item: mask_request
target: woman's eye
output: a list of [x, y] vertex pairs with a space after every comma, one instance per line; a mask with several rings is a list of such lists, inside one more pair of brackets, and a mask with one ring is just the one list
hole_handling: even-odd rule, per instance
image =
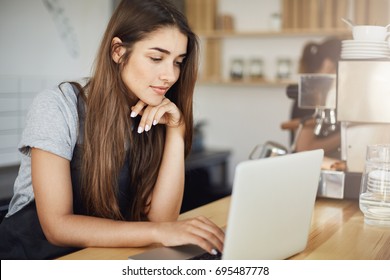
[[180, 66], [184, 65], [183, 64], [183, 61], [175, 61], [175, 65]]
[[151, 60], [157, 62], [163, 60], [161, 58], [157, 57], [150, 57]]

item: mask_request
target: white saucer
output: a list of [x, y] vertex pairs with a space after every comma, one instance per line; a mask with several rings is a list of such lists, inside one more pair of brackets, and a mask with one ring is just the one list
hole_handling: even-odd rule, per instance
[[390, 51], [390, 48], [386, 46], [381, 47], [371, 46], [366, 47], [354, 46], [342, 47], [342, 50], [364, 50], [371, 51], [369, 50], [376, 51]]
[[371, 46], [375, 45], [376, 46], [388, 46], [388, 42], [386, 41], [365, 41], [350, 40], [346, 40], [342, 41], [342, 43], [343, 46], [349, 45], [362, 46]]
[[355, 59], [390, 59], [390, 56], [367, 55], [342, 55], [341, 58], [344, 59], [348, 60]]
[[390, 56], [390, 52], [377, 52], [369, 51], [371, 52], [357, 51], [349, 52], [342, 52], [341, 56], [349, 56], [353, 55], [362, 56], [383, 56], [385, 57]]
[[342, 49], [342, 52], [368, 52], [366, 53], [373, 52], [380, 52], [385, 53], [390, 52], [390, 49], [368, 49], [358, 48], [355, 48], [351, 49]]

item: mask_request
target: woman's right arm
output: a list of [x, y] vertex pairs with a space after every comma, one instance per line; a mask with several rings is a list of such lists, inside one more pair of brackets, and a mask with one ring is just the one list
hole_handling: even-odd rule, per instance
[[222, 243], [212, 240], [220, 240], [220, 237], [215, 237], [213, 232], [208, 229], [213, 228], [211, 221], [204, 218], [200, 218], [177, 222], [162, 223], [117, 221], [89, 216], [77, 215], [73, 214], [73, 199], [70, 169], [70, 162], [66, 159], [34, 147], [31, 152], [32, 180], [38, 215], [42, 229], [49, 242], [61, 246], [84, 247], [136, 247], [145, 246], [155, 243], [161, 243], [168, 246], [180, 245], [190, 243], [200, 246], [209, 252], [213, 249], [222, 250]]

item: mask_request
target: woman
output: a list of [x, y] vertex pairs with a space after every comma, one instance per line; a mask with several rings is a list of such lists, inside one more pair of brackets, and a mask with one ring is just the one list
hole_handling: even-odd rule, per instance
[[57, 89], [41, 92], [33, 102], [19, 148], [22, 153], [22, 160], [19, 174], [14, 187], [14, 196], [11, 201], [9, 211], [0, 228], [0, 249], [1, 259], [39, 259], [54, 258], [84, 247], [125, 247], [144, 246], [154, 243], [172, 246], [190, 243], [195, 244], [214, 254], [223, 249], [224, 232], [209, 220], [203, 217], [177, 222], [182, 199], [184, 182], [184, 158], [190, 151], [193, 125], [192, 106], [199, 51], [197, 37], [189, 28], [184, 16], [169, 2], [164, 0], [123, 0], [116, 9], [107, 27], [96, 59], [94, 73], [85, 85], [76, 82], [62, 83]]
[[[337, 64], [340, 58], [341, 50], [341, 40], [337, 38], [326, 38], [322, 43], [309, 42], [305, 46], [300, 61], [299, 73], [310, 73], [335, 74], [337, 70]], [[314, 124], [308, 125], [304, 125], [295, 144], [295, 151], [299, 152], [299, 151], [319, 149], [324, 149], [325, 155], [332, 157], [339, 158], [340, 138], [339, 128], [332, 132], [329, 131], [330, 134], [318, 136], [314, 135]], [[314, 114], [314, 110], [308, 109], [300, 109], [297, 105], [297, 100], [294, 100], [291, 119], [309, 117]], [[293, 140], [294, 135], [292, 135]]]

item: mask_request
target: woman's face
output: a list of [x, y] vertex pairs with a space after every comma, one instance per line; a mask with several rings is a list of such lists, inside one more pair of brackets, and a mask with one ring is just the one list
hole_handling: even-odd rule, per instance
[[121, 73], [121, 78], [129, 90], [139, 99], [149, 105], [155, 106], [161, 103], [166, 93], [169, 89], [178, 79], [180, 74], [181, 65], [186, 55], [187, 45], [187, 37], [183, 34], [175, 27], [164, 27], [152, 33], [146, 38], [134, 44], [128, 61]]

